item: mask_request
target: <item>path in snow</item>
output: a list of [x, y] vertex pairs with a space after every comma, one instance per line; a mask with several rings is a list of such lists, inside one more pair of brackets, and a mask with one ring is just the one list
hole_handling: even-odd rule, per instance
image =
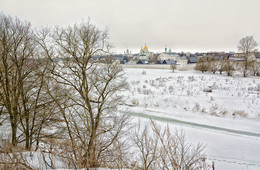
[[[172, 118], [159, 116], [154, 116], [156, 115], [142, 113], [136, 112], [125, 112], [123, 113], [129, 114], [133, 116], [145, 118], [150, 119], [167, 122], [170, 123], [181, 125], [198, 128], [207, 129], [222, 132], [234, 134], [239, 135], [243, 135], [247, 136], [256, 137], [260, 138], [260, 134], [258, 133], [251, 132], [238, 130], [231, 129], [214, 126], [207, 125], [203, 124], [195, 123], [187, 121], [180, 120]], [[145, 111], [147, 112], [147, 110]], [[148, 112], [149, 113], [149, 110]]]

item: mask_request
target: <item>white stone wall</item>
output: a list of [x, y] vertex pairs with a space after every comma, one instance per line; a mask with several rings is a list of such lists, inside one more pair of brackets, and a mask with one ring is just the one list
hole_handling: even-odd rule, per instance
[[[122, 64], [121, 66], [124, 68], [136, 68], [151, 69], [169, 69], [169, 70], [171, 69], [170, 65], [162, 64]], [[176, 65], [176, 70], [184, 71], [187, 70], [193, 70], [196, 64], [187, 64], [185, 65]]]

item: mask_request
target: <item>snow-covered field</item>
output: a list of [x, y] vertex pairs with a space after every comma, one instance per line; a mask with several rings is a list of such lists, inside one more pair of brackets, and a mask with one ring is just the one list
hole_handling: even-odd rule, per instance
[[125, 76], [129, 84], [129, 91], [125, 92], [127, 104], [131, 105], [129, 113], [144, 120], [150, 117], [163, 125], [168, 124], [173, 130], [175, 127], [184, 129], [188, 140], [193, 143], [202, 142], [207, 145], [206, 151], [208, 159], [210, 165], [214, 160], [216, 169], [227, 170], [229, 169], [244, 170], [260, 169], [260, 77], [252, 77], [244, 78], [239, 76], [233, 77], [228, 77], [225, 75], [202, 73], [195, 71], [175, 71], [174, 73], [170, 70], [146, 69], [136, 69], [124, 68]]

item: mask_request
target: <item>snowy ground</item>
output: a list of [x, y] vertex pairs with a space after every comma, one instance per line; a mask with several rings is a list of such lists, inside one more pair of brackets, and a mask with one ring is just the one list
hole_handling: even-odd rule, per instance
[[216, 169], [226, 170], [227, 169], [245, 170], [260, 169], [260, 77], [252, 77], [244, 78], [239, 76], [233, 77], [228, 77], [224, 75], [203, 74], [197, 71], [173, 72], [169, 70], [147, 69], [124, 69], [126, 78], [129, 83], [129, 91], [125, 92], [127, 99], [127, 104], [135, 106], [130, 108], [129, 113], [143, 120], [150, 117], [164, 125], [168, 123], [173, 130], [175, 127], [184, 129], [187, 137], [192, 143], [202, 142], [207, 145], [206, 151], [209, 163], [214, 161]]

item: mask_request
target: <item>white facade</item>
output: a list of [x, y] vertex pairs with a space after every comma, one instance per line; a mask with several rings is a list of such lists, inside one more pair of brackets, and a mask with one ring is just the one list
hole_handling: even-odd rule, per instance
[[169, 53], [171, 54], [165, 53], [163, 53], [159, 55], [158, 58], [160, 60], [173, 60], [177, 61], [180, 56], [177, 54], [173, 54]]
[[179, 64], [179, 70], [182, 71], [187, 70], [187, 63], [188, 61], [186, 57], [182, 57], [178, 59], [180, 60], [177, 61], [177, 64]]

